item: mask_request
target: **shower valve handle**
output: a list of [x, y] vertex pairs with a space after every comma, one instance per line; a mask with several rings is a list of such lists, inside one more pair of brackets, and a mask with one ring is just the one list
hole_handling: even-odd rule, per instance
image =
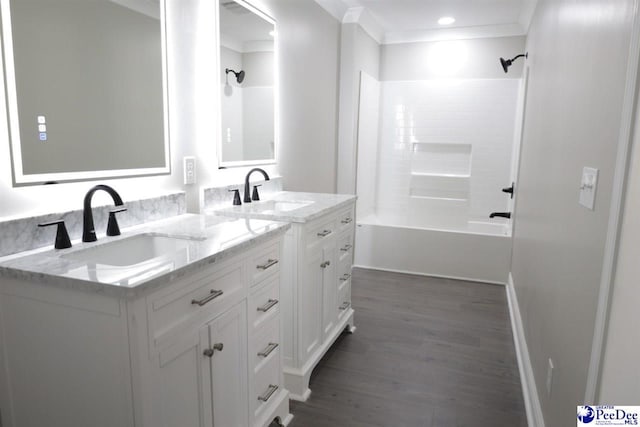
[[510, 194], [511, 199], [513, 199], [514, 195], [515, 187], [515, 183], [512, 183], [511, 187], [504, 188], [501, 190], [502, 192]]

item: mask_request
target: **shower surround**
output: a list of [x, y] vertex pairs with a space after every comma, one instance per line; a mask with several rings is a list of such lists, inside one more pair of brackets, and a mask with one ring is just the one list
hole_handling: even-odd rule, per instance
[[359, 123], [357, 189], [358, 199], [356, 264], [361, 266], [432, 275], [502, 283], [506, 281], [511, 244], [511, 223], [503, 219], [488, 219], [491, 212], [512, 210], [511, 198], [500, 190], [510, 186], [514, 178], [514, 141], [520, 140], [517, 120], [521, 95], [521, 79], [438, 79], [418, 81], [378, 81], [363, 73], [361, 83]]

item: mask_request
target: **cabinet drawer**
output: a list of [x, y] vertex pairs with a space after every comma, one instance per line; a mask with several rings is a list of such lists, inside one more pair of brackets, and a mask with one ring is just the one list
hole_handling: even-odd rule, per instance
[[338, 290], [338, 297], [337, 301], [338, 307], [338, 314], [339, 320], [346, 314], [350, 311], [351, 305], [351, 280], [349, 280], [344, 282], [344, 283]]
[[321, 221], [320, 225], [313, 226], [310, 231], [307, 232], [306, 237], [307, 250], [312, 250], [320, 244], [331, 238], [335, 235], [336, 231], [335, 217]]
[[253, 394], [250, 398], [251, 412], [253, 416], [253, 420], [259, 419], [268, 409], [270, 404], [278, 400], [278, 396], [282, 391], [280, 361], [280, 349], [278, 348], [273, 351], [265, 365], [255, 375], [252, 388]]
[[251, 341], [249, 358], [252, 374], [258, 373], [262, 369], [275, 357], [279, 354], [277, 350], [281, 348], [280, 333], [280, 318], [277, 316], [271, 319], [261, 328], [253, 334]]
[[277, 242], [258, 251], [256, 255], [251, 258], [250, 270], [252, 275], [252, 286], [253, 286], [259, 283], [268, 276], [280, 270], [280, 246]]
[[243, 274], [243, 266], [241, 262], [236, 262], [207, 271], [186, 279], [177, 289], [170, 287], [153, 294], [147, 298], [147, 308], [149, 323], [149, 333], [152, 346], [159, 347], [166, 339], [182, 330], [190, 323], [200, 318], [204, 318], [215, 312], [221, 313], [242, 299], [244, 293]]
[[341, 261], [345, 259], [352, 260], [354, 243], [354, 235], [352, 230], [348, 230], [340, 234], [338, 238], [337, 244], [338, 252], [338, 259]]
[[354, 206], [352, 206], [347, 209], [340, 211], [337, 216], [337, 226], [340, 232], [354, 227], [355, 220], [354, 211]]
[[249, 325], [252, 330], [256, 330], [273, 318], [278, 318], [279, 310], [279, 276], [277, 275], [266, 280], [257, 286], [249, 297]]

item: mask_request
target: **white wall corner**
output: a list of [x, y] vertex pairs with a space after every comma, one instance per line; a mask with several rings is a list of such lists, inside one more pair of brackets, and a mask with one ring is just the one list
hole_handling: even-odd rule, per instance
[[384, 31], [382, 27], [373, 15], [365, 7], [354, 7], [348, 9], [344, 15], [342, 23], [353, 23], [357, 24], [370, 36], [379, 44], [382, 44], [384, 37]]
[[538, 0], [523, 0], [520, 15], [518, 21], [523, 30], [524, 34], [528, 34], [530, 25], [532, 21], [536, 8]]
[[341, 23], [348, 8], [342, 0], [316, 0], [314, 1], [324, 9], [337, 20]]
[[528, 348], [524, 331], [524, 326], [522, 320], [516, 293], [512, 274], [509, 272], [508, 282], [506, 290], [511, 323], [518, 364], [528, 424], [529, 427], [545, 427], [544, 417], [542, 411]]

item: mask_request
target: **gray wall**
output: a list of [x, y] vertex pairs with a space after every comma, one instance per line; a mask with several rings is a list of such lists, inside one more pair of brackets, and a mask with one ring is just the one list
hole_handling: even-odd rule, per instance
[[638, 260], [638, 244], [640, 237], [640, 110], [636, 114], [634, 147], [630, 159], [630, 166], [622, 225], [620, 232], [620, 240], [615, 278], [610, 301], [610, 314], [601, 373], [601, 383], [597, 402], [612, 402], [623, 405], [635, 405], [640, 394], [640, 371], [637, 364], [640, 359], [639, 333], [640, 313], [636, 306], [640, 300], [640, 287], [637, 282], [640, 275], [640, 264]]
[[[628, 53], [633, 0], [592, 0], [577, 2], [570, 0], [540, 0], [527, 41], [530, 71], [519, 179], [516, 184], [517, 192], [512, 271], [537, 387], [547, 427], [574, 425], [575, 415], [572, 408], [583, 401], [589, 364], [606, 233]], [[597, 167], [600, 171], [595, 210], [591, 211], [578, 205], [579, 186], [583, 166]], [[548, 358], [552, 358], [555, 366], [552, 394], [548, 397], [545, 386]]]
[[276, 22], [279, 42], [280, 100], [280, 138], [277, 155], [285, 189], [295, 191], [334, 192], [336, 188], [335, 166], [336, 162], [337, 130], [338, 70], [339, 63], [340, 23], [312, 0], [264, 0]]
[[362, 71], [379, 80], [380, 56], [380, 45], [357, 24], [349, 23], [342, 25], [340, 76], [340, 90], [339, 152], [337, 166], [337, 189], [339, 193], [356, 194], [356, 164], [358, 107], [359, 101], [360, 75]]
[[[521, 58], [513, 64], [508, 74], [504, 73], [499, 61], [500, 57], [511, 58], [523, 52], [525, 39], [522, 35], [514, 37], [506, 37], [437, 42], [421, 42], [383, 45], [381, 51], [380, 80], [420, 80], [438, 78], [521, 78], [523, 62]], [[437, 71], [441, 56], [445, 55], [445, 59], [460, 61], [460, 67], [453, 70], [446, 70], [446, 75]], [[433, 57], [437, 61], [430, 61]]]
[[242, 64], [246, 74], [243, 82], [242, 87], [265, 86], [273, 86], [274, 82], [274, 52], [248, 52], [242, 54]]

